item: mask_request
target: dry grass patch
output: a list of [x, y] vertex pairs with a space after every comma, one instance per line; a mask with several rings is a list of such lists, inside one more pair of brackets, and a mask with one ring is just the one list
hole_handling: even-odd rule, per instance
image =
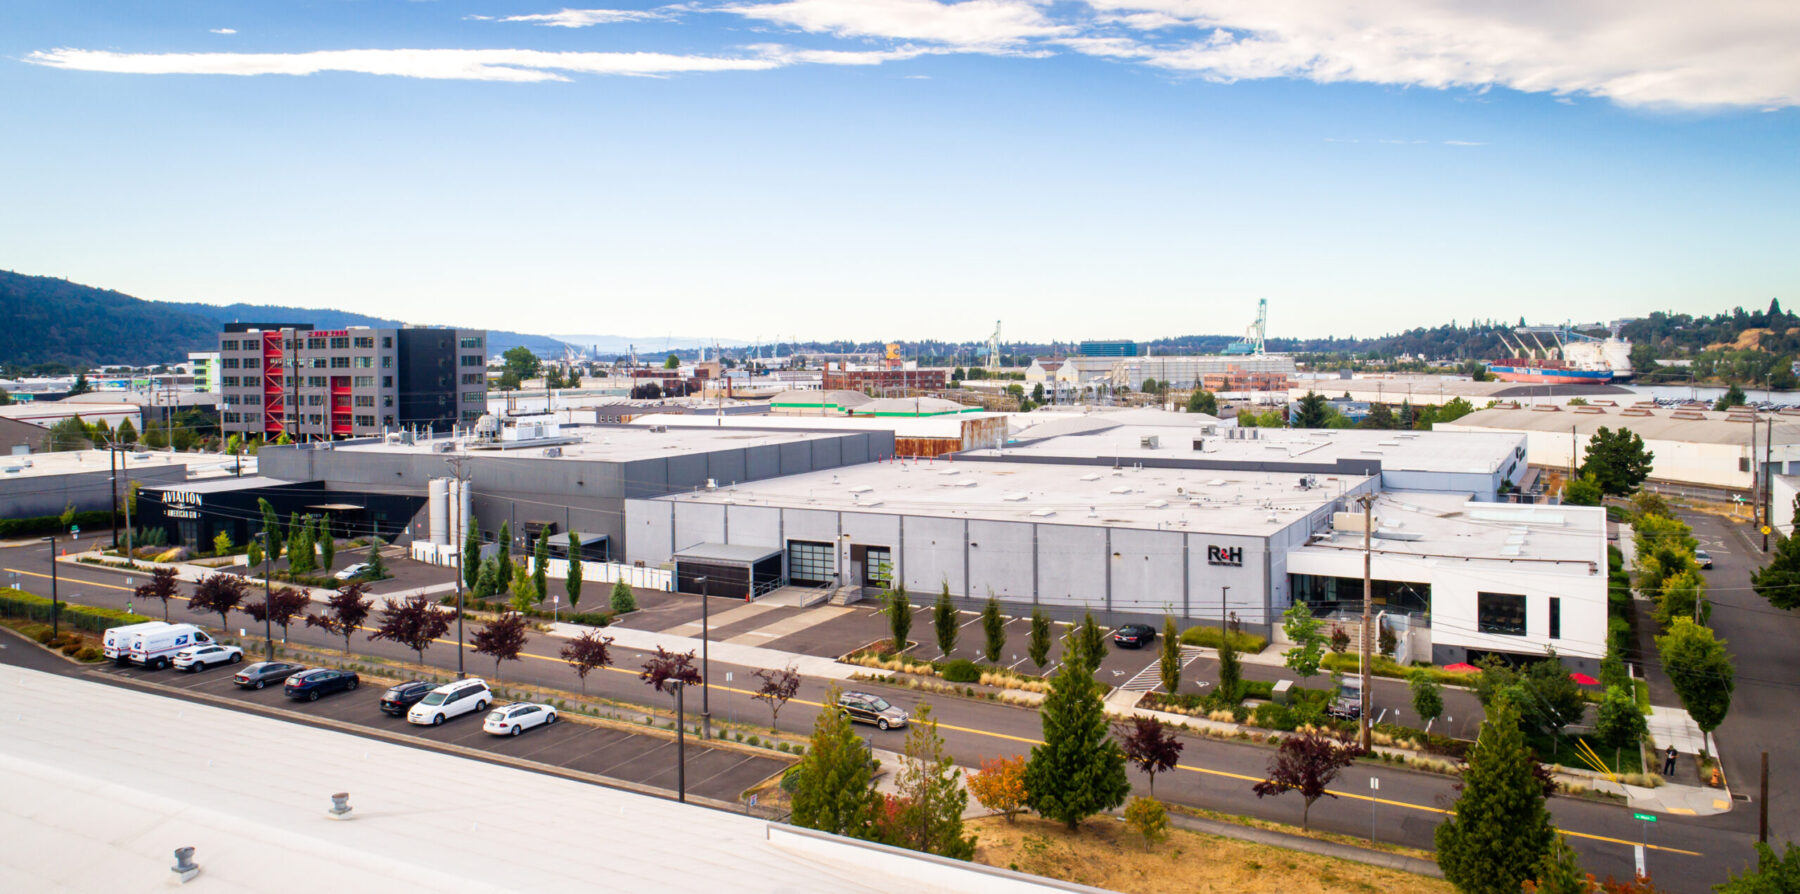
[[971, 821], [970, 826], [978, 835], [976, 862], [1133, 894], [1188, 894], [1193, 891], [1232, 894], [1293, 894], [1300, 891], [1332, 894], [1453, 894], [1448, 882], [1409, 873], [1174, 828], [1167, 841], [1146, 850], [1144, 842], [1111, 817], [1093, 817], [1073, 835], [1061, 824], [1025, 816], [1010, 824], [993, 817]]

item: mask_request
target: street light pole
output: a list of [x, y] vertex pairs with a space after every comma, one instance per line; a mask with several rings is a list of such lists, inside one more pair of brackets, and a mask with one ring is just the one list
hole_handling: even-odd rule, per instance
[[50, 564], [52, 572], [52, 599], [53, 603], [52, 614], [53, 636], [59, 635], [59, 625], [60, 607], [58, 599], [58, 577], [56, 563], [56, 534], [52, 533], [47, 539], [50, 544]]
[[699, 576], [697, 580], [702, 602], [702, 618], [703, 622], [702, 641], [702, 737], [710, 739], [709, 680], [710, 676], [708, 667], [710, 634], [709, 633], [709, 603], [706, 585], [708, 580], [707, 576]]
[[681, 682], [675, 680], [672, 684], [676, 701], [677, 719], [676, 729], [678, 750], [677, 785], [677, 801], [685, 804], [685, 720], [683, 700], [683, 687]]
[[1363, 606], [1359, 655], [1361, 668], [1360, 717], [1360, 745], [1365, 751], [1371, 747], [1370, 707], [1371, 679], [1370, 636], [1372, 596], [1371, 549], [1373, 496], [1365, 493], [1361, 499], [1364, 511]]

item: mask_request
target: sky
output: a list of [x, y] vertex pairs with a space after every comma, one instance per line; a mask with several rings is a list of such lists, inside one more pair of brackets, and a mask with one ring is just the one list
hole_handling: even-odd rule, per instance
[[0, 9], [0, 268], [60, 277], [153, 299], [336, 307], [407, 320], [548, 333], [680, 333], [736, 340], [986, 338], [998, 319], [1005, 339], [1054, 340], [1242, 332], [1266, 297], [1271, 337], [1365, 336], [1473, 318], [1556, 323], [1800, 301], [1800, 2], [1655, 0], [1300, 2], [1296, 0], [717, 0], [594, 7], [522, 0], [103, 0], [7, 0]]

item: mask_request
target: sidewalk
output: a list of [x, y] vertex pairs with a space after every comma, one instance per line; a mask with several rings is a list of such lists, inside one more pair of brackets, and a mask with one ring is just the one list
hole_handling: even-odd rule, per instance
[[[833, 659], [774, 650], [762, 647], [715, 641], [707, 647], [710, 659], [756, 669], [780, 669], [791, 665], [803, 676], [840, 680], [847, 680], [864, 669], [839, 663]], [[618, 626], [595, 628], [561, 622], [549, 624], [549, 631], [552, 635], [573, 639], [595, 630], [612, 639], [617, 646], [643, 651], [653, 651], [659, 647], [672, 652], [700, 651], [702, 644], [701, 639]]]

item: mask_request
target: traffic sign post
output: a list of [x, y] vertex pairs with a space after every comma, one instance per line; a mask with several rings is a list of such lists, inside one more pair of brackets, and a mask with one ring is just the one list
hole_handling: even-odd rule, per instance
[[1635, 868], [1639, 878], [1648, 877], [1647, 862], [1647, 850], [1648, 828], [1658, 819], [1654, 814], [1634, 813], [1634, 818], [1643, 822], [1643, 831], [1640, 842], [1635, 849]]
[[[1371, 807], [1371, 841], [1373, 842], [1378, 840], [1376, 833], [1376, 817], [1377, 799], [1371, 795], [1370, 801]], [[1379, 791], [1379, 778], [1371, 776], [1370, 781], [1370, 787], [1371, 791]]]

